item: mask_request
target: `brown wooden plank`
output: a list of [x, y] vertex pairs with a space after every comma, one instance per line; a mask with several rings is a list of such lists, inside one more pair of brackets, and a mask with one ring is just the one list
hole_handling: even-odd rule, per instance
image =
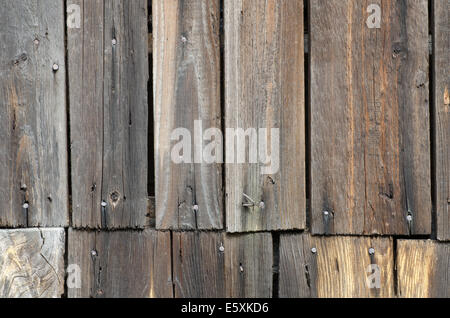
[[3, 3], [0, 7], [0, 99], [0, 117], [2, 121], [0, 128], [0, 227], [51, 226], [67, 226], [69, 222], [68, 217], [68, 170], [65, 81], [66, 71], [64, 52], [64, 18], [63, 1], [44, 0], [40, 1], [25, 0], [20, 2], [10, 1]]
[[192, 298], [257, 297], [272, 297], [272, 239], [270, 233], [261, 233], [229, 236], [218, 232], [182, 232], [173, 234], [173, 253], [175, 297], [186, 298]]
[[68, 296], [72, 298], [101, 297], [111, 298], [134, 297], [138, 298], [159, 297], [169, 298], [173, 296], [171, 274], [170, 233], [166, 232], [157, 232], [153, 230], [136, 231], [90, 232], [69, 229], [68, 262], [79, 266], [81, 275], [81, 288], [68, 288]]
[[[68, 19], [74, 19], [78, 9], [80, 13], [80, 28], [68, 25], [68, 42], [72, 172], [73, 206], [73, 226], [95, 228], [140, 228], [144, 226], [147, 207], [147, 171], [148, 163], [147, 152], [148, 118], [147, 83], [149, 79], [147, 31], [147, 0], [127, 1], [93, 1], [67, 0]], [[106, 202], [106, 207], [102, 208], [102, 201]]]
[[225, 253], [225, 268], [226, 290], [226, 297], [239, 298], [268, 298], [272, 297], [273, 270], [273, 252], [272, 237], [270, 233], [254, 233], [256, 234], [227, 235], [224, 243]]
[[450, 200], [450, 99], [450, 81], [449, 77], [450, 71], [449, 65], [450, 57], [450, 0], [433, 0], [434, 26], [434, 43], [433, 62], [434, 66], [433, 70], [434, 96], [434, 121], [436, 157], [435, 161], [436, 177], [436, 186], [437, 234], [438, 240], [450, 240], [450, 214], [449, 210]]
[[433, 297], [431, 298], [450, 298], [450, 243], [440, 243], [435, 241], [415, 240], [399, 240], [397, 247], [397, 257], [398, 295], [399, 297], [416, 298]]
[[[244, 130], [266, 128], [270, 134], [268, 145], [278, 146], [276, 135], [271, 133], [272, 128], [279, 128], [279, 171], [275, 166], [269, 167], [261, 163], [259, 154], [258, 163], [250, 163], [249, 153], [256, 155], [256, 151], [249, 148], [246, 152], [245, 164], [237, 164], [237, 158], [231, 158], [232, 148], [237, 153], [236, 138], [227, 138], [225, 152], [228, 158], [226, 168], [226, 203], [227, 231], [232, 232], [289, 229], [302, 229], [305, 225], [305, 164], [304, 103], [304, 54], [303, 31], [303, 1], [299, 0], [284, 1], [276, 0], [261, 1], [245, 0], [225, 0], [225, 115], [226, 127], [234, 130], [240, 128]], [[244, 207], [244, 194], [250, 197], [257, 205], [250, 207]], [[262, 167], [269, 168], [269, 174], [263, 174]], [[277, 156], [272, 152], [272, 165]]]
[[61, 297], [64, 292], [64, 275], [65, 232], [63, 228], [54, 228], [52, 229], [32, 229], [10, 230], [0, 230], [0, 298], [56, 298]]
[[[311, 136], [312, 230], [313, 234], [429, 234], [431, 230], [431, 190], [430, 164], [428, 50], [428, 9], [426, 0], [402, 1], [311, 0]], [[366, 13], [370, 4], [378, 4], [381, 10], [380, 28], [369, 28], [366, 22], [372, 13]]]
[[[182, 150], [187, 159], [178, 165], [171, 159], [172, 147], [178, 141], [171, 141], [171, 135], [176, 128], [188, 129], [194, 141], [194, 121], [201, 120], [202, 132], [210, 128], [221, 128], [220, 91], [220, 58], [219, 25], [220, 11], [219, 0], [188, 0], [164, 1], [154, 0], [152, 5], [153, 21], [153, 74], [154, 80], [153, 84], [155, 112], [155, 156], [156, 178], [156, 228], [161, 229], [221, 229], [223, 225], [223, 211], [222, 168], [220, 163], [208, 164], [201, 160], [194, 161], [194, 146], [189, 157], [187, 150]], [[211, 143], [203, 140], [203, 147]]]
[[[325, 298], [336, 297], [340, 298], [357, 297], [391, 297], [395, 296], [394, 285], [394, 264], [393, 241], [389, 238], [351, 237], [313, 237], [307, 234], [282, 234], [280, 238], [279, 283], [279, 297], [314, 297]], [[380, 272], [378, 289], [373, 276], [376, 272]], [[370, 249], [374, 249], [372, 255]]]

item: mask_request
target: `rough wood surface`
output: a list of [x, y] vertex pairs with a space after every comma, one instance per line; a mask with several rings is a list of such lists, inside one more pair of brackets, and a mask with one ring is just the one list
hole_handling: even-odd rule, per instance
[[272, 237], [270, 233], [254, 233], [256, 234], [227, 235], [224, 243], [225, 263], [226, 297], [237, 298], [268, 298], [272, 297], [273, 265], [273, 252]]
[[52, 229], [31, 229], [9, 230], [0, 230], [0, 298], [60, 298], [64, 292], [64, 263], [65, 241], [64, 229], [60, 228]]
[[[154, 95], [156, 191], [156, 228], [161, 229], [221, 229], [223, 225], [223, 208], [222, 167], [220, 163], [208, 164], [195, 155], [211, 141], [195, 142], [194, 121], [201, 120], [202, 132], [210, 128], [221, 128], [220, 89], [220, 56], [219, 27], [220, 11], [219, 0], [186, 0], [164, 1], [154, 0], [152, 9], [153, 17], [153, 75], [154, 79], [153, 86]], [[193, 146], [190, 153], [185, 149], [181, 152], [187, 159], [179, 164], [171, 159], [172, 147], [181, 140], [179, 136], [171, 141], [173, 131], [178, 128], [183, 128], [189, 131], [192, 140], [186, 143]]]
[[438, 240], [450, 240], [450, 215], [449, 211], [450, 199], [450, 92], [450, 80], [449, 76], [450, 72], [450, 0], [433, 0], [434, 26], [434, 49], [433, 56], [434, 66], [433, 71], [434, 77], [433, 81], [434, 85], [434, 120], [436, 159], [436, 186], [437, 234]]
[[[227, 231], [232, 232], [291, 229], [303, 229], [305, 225], [305, 178], [304, 69], [303, 16], [303, 1], [298, 0], [282, 1], [224, 0], [225, 42], [225, 117], [226, 127], [232, 129], [267, 128], [269, 136], [267, 155], [271, 155], [270, 146], [272, 142], [278, 147], [275, 135], [270, 132], [272, 128], [279, 128], [279, 170], [267, 175], [262, 173], [262, 167], [268, 167], [261, 162], [261, 154], [258, 155], [258, 163], [249, 163], [251, 154], [256, 156], [256, 151], [246, 150], [245, 164], [236, 164], [237, 158], [226, 165], [226, 203]], [[232, 146], [236, 154], [236, 139], [227, 138], [225, 152], [230, 155]], [[244, 207], [244, 194], [250, 197], [257, 204], [252, 207]]]
[[397, 247], [397, 257], [398, 293], [398, 297], [417, 298], [429, 297], [450, 298], [450, 244], [433, 241], [405, 240], [399, 240]]
[[223, 233], [213, 232], [183, 232], [181, 233], [173, 233], [173, 269], [175, 293], [175, 297], [203, 298], [207, 297], [211, 298], [238, 297], [246, 298], [259, 297], [272, 297], [272, 239], [270, 233], [261, 233], [229, 236]]
[[[68, 226], [68, 173], [65, 81], [66, 71], [64, 52], [64, 18], [63, 1], [44, 0], [40, 1], [25, 0], [4, 2], [0, 7], [0, 118], [2, 123], [0, 127], [0, 226], [5, 227], [50, 226]], [[57, 71], [52, 70], [54, 64], [60, 66]], [[28, 208], [23, 207], [26, 202]]]
[[73, 298], [99, 297], [114, 298], [128, 297], [146, 298], [161, 297], [168, 298], [172, 297], [170, 232], [157, 232], [153, 230], [136, 231], [94, 232], [81, 231], [69, 229], [68, 263], [79, 265], [81, 275], [81, 288], [68, 288], [68, 297]]
[[[327, 298], [336, 297], [340, 298], [357, 297], [391, 297], [395, 296], [394, 285], [394, 263], [393, 240], [388, 238], [350, 237], [313, 237], [308, 234], [282, 234], [280, 238], [279, 285], [279, 297], [312, 297]], [[372, 264], [378, 266], [380, 277], [380, 288], [369, 288], [368, 279], [372, 284], [377, 282], [371, 279], [371, 275], [376, 273], [374, 265], [372, 270]], [[374, 248], [374, 255], [370, 254], [370, 248]]]
[[[316, 234], [431, 234], [431, 187], [430, 164], [428, 50], [428, 17], [427, 0], [404, 1], [378, 1], [333, 0], [327, 1], [311, 0], [311, 114], [312, 232]], [[381, 28], [370, 28], [365, 24], [369, 16], [367, 12], [368, 4], [378, 4], [381, 9]]]
[[[73, 226], [95, 228], [140, 228], [144, 226], [147, 207], [147, 171], [148, 163], [147, 152], [148, 120], [147, 83], [149, 78], [147, 33], [147, 0], [121, 1], [94, 1], [67, 0], [67, 6], [76, 5], [80, 7], [81, 23], [80, 28], [68, 27], [68, 43], [71, 143], [71, 151], [73, 206]], [[106, 203], [107, 207], [101, 208], [102, 200]]]

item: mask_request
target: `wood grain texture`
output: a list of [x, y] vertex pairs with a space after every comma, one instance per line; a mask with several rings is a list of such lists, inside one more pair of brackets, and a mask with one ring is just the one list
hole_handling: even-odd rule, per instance
[[[107, 1], [96, 0], [92, 1], [68, 0], [67, 6], [76, 5], [80, 6], [81, 28], [68, 28], [68, 49], [69, 73], [72, 181], [73, 197], [73, 226], [77, 228], [144, 228], [147, 206], [147, 173], [148, 161], [147, 154], [148, 119], [147, 84], [149, 77], [147, 31], [147, 0], [124, 1], [113, 0]], [[108, 204], [103, 210], [101, 204], [103, 200]]]
[[173, 266], [175, 293], [175, 297], [184, 298], [252, 298], [256, 297], [267, 298], [272, 296], [272, 239], [270, 233], [261, 233], [229, 236], [219, 232], [183, 232], [181, 233], [173, 233]]
[[[5, 227], [50, 226], [67, 226], [69, 222], [68, 217], [68, 175], [67, 132], [65, 78], [66, 70], [64, 52], [64, 18], [63, 1], [42, 0], [25, 0], [20, 2], [8, 1], [0, 6], [0, 110], [0, 118], [2, 122], [0, 126], [0, 226]], [[53, 71], [53, 64], [59, 65], [59, 71]], [[24, 203], [28, 203], [28, 209], [23, 208]]]
[[109, 298], [172, 298], [170, 239], [170, 232], [157, 232], [153, 230], [136, 231], [92, 232], [74, 230], [69, 229], [68, 262], [79, 266], [81, 275], [81, 288], [68, 288], [68, 294], [70, 298], [104, 297]]
[[[426, 0], [404, 1], [311, 0], [311, 112], [312, 234], [431, 234], [431, 187], [430, 164], [428, 50], [428, 9]], [[380, 28], [370, 28], [365, 24], [370, 14], [366, 11], [370, 4], [378, 4], [382, 11]], [[408, 214], [412, 219], [408, 223]]]
[[0, 230], [0, 298], [60, 298], [64, 292], [64, 275], [65, 232], [63, 228], [54, 228], [52, 229], [31, 229], [9, 230]]
[[[395, 297], [394, 284], [394, 263], [393, 240], [388, 238], [352, 237], [313, 237], [308, 234], [282, 234], [280, 238], [279, 285], [279, 296], [292, 298], [299, 297], [303, 298], [310, 297], [328, 298], [335, 297], [341, 298], [358, 297]], [[377, 265], [380, 273], [380, 288], [369, 288], [367, 281], [375, 271], [371, 271], [371, 264]], [[369, 254], [369, 248], [374, 248], [374, 255]], [[317, 249], [314, 254], [312, 248]]]
[[435, 241], [415, 240], [399, 240], [397, 246], [397, 257], [398, 297], [415, 298], [422, 298], [426, 297], [439, 298], [450, 298], [450, 243], [440, 243]]
[[[195, 153], [201, 153], [201, 142], [204, 149], [212, 141], [193, 142], [195, 135], [194, 131], [195, 121], [200, 120], [202, 127], [198, 130], [203, 132], [210, 128], [221, 128], [220, 89], [220, 55], [219, 26], [220, 13], [219, 0], [186, 0], [164, 1], [154, 0], [152, 5], [153, 21], [153, 75], [155, 134], [156, 200], [156, 228], [161, 229], [188, 230], [193, 229], [223, 229], [223, 208], [222, 165], [218, 163], [208, 164], [202, 160], [194, 160]], [[171, 158], [172, 148], [180, 139], [171, 141], [172, 133], [176, 128], [184, 128], [190, 132], [192, 141], [187, 141], [192, 147], [191, 154], [185, 148], [182, 153], [189, 159], [177, 165]]]
[[433, 71], [434, 77], [433, 81], [434, 85], [434, 123], [436, 156], [435, 160], [436, 178], [436, 188], [437, 234], [438, 240], [450, 240], [450, 215], [449, 211], [450, 199], [450, 94], [450, 81], [449, 77], [450, 69], [450, 0], [433, 0], [434, 26], [434, 34]]
[[268, 298], [272, 297], [273, 268], [273, 252], [272, 237], [270, 233], [257, 233], [253, 234], [227, 235], [224, 243], [225, 253], [225, 268], [226, 290], [226, 297], [237, 298]]
[[[303, 229], [305, 225], [305, 179], [304, 66], [303, 13], [303, 1], [297, 0], [285, 1], [273, 0], [263, 1], [241, 0], [224, 0], [225, 38], [225, 115], [226, 127], [232, 129], [252, 129], [268, 128], [268, 145], [278, 146], [276, 135], [271, 132], [272, 128], [279, 128], [279, 170], [270, 171], [268, 175], [263, 174], [262, 168], [267, 166], [261, 163], [261, 152], [257, 163], [250, 163], [250, 156], [257, 153], [249, 147], [245, 152], [245, 164], [236, 164], [236, 157], [226, 165], [226, 205], [227, 231], [234, 232], [291, 229]], [[225, 150], [227, 157], [231, 157], [232, 149], [236, 152], [237, 138], [227, 138]], [[252, 207], [244, 207], [244, 194], [250, 197], [257, 205]], [[268, 148], [267, 155], [277, 156]]]

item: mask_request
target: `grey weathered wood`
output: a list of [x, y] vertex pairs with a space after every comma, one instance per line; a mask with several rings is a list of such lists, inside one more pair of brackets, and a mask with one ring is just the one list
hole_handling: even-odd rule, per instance
[[422, 298], [426, 297], [437, 298], [450, 298], [450, 243], [440, 243], [435, 241], [413, 240], [398, 240], [396, 260], [398, 287], [398, 296], [409, 298]]
[[[378, 1], [333, 0], [327, 1], [311, 0], [311, 139], [312, 233], [317, 234], [429, 234], [431, 230], [431, 187], [430, 164], [428, 50], [428, 16], [427, 1]], [[381, 29], [366, 26], [368, 4], [378, 4], [381, 9]], [[409, 213], [412, 219], [408, 222]]]
[[31, 229], [9, 230], [0, 230], [0, 298], [54, 298], [61, 297], [64, 292], [64, 268], [65, 234], [64, 229], [60, 228], [55, 228], [51, 229]]
[[[393, 240], [388, 238], [350, 237], [313, 237], [308, 234], [282, 234], [280, 238], [279, 281], [279, 297], [317, 297], [321, 298], [340, 297], [391, 297], [395, 296], [394, 285], [394, 263]], [[370, 266], [373, 264], [378, 266], [380, 275], [380, 288], [369, 288], [367, 281], [372, 272]], [[374, 255], [369, 254], [369, 248], [374, 248]]]
[[269, 233], [256, 233], [252, 234], [227, 235], [225, 239], [225, 270], [226, 292], [226, 297], [237, 298], [268, 298], [272, 297], [273, 269], [273, 254], [272, 235]]
[[181, 233], [173, 233], [173, 269], [175, 293], [175, 297], [190, 298], [259, 297], [272, 297], [272, 267], [273, 259], [271, 233], [261, 233], [229, 236], [223, 233], [213, 232], [183, 232]]
[[[161, 229], [221, 229], [223, 225], [223, 208], [222, 167], [220, 163], [209, 164], [203, 161], [194, 162], [194, 146], [190, 158], [184, 153], [188, 158], [187, 163], [175, 164], [171, 158], [172, 148], [178, 141], [171, 141], [171, 135], [175, 128], [184, 128], [189, 130], [192, 140], [194, 140], [194, 121], [201, 120], [203, 132], [210, 128], [221, 128], [220, 89], [220, 56], [219, 25], [220, 13], [219, 0], [188, 0], [164, 1], [154, 0], [152, 9], [153, 19], [153, 78], [155, 134], [156, 199], [156, 228]], [[203, 147], [211, 143], [202, 139]], [[193, 145], [193, 141], [188, 143]]]
[[157, 297], [172, 298], [170, 232], [157, 232], [153, 230], [135, 231], [91, 232], [69, 229], [68, 262], [79, 266], [81, 275], [81, 288], [68, 288], [68, 296], [72, 298], [101, 297], [115, 298], [124, 297], [150, 298]]
[[450, 215], [449, 211], [450, 199], [450, 96], [449, 92], [450, 88], [450, 80], [449, 76], [450, 72], [450, 0], [433, 0], [434, 26], [434, 53], [433, 51], [434, 115], [435, 145], [436, 151], [436, 186], [437, 236], [439, 240], [450, 240]]
[[[72, 174], [73, 210], [73, 226], [95, 228], [144, 228], [147, 206], [147, 171], [148, 163], [147, 152], [148, 118], [147, 85], [149, 78], [147, 31], [147, 0], [127, 1], [93, 1], [67, 0], [68, 10], [73, 5], [80, 6], [81, 22], [80, 28], [68, 28], [68, 41]], [[103, 200], [108, 204], [103, 210], [101, 204]], [[71, 18], [75, 11], [71, 11], [68, 18]]]
[[[289, 229], [303, 229], [305, 225], [305, 170], [304, 73], [303, 1], [298, 0], [282, 1], [278, 0], [258, 1], [226, 0], [224, 16], [225, 30], [225, 126], [232, 129], [267, 128], [270, 135], [268, 154], [272, 141], [277, 147], [275, 135], [270, 133], [272, 128], [279, 128], [279, 170], [268, 175], [262, 174], [262, 164], [259, 157], [258, 163], [250, 163], [249, 152], [254, 153], [251, 148], [246, 148], [245, 164], [236, 164], [236, 157], [226, 165], [226, 202], [227, 232], [238, 232]], [[231, 154], [232, 144], [236, 148], [236, 139], [227, 138], [225, 154]], [[257, 205], [251, 207], [244, 207], [244, 194], [250, 197]]]
[[[7, 227], [46, 226], [68, 226], [68, 176], [65, 79], [66, 70], [64, 52], [64, 18], [63, 1], [44, 0], [40, 1], [25, 0], [4, 2], [0, 7], [0, 117], [1, 123], [0, 128], [0, 226]], [[58, 71], [53, 71], [53, 64], [59, 65]], [[28, 209], [23, 208], [24, 203], [28, 203]]]

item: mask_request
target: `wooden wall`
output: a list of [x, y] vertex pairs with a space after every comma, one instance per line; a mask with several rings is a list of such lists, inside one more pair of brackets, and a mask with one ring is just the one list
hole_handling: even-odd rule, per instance
[[[0, 187], [0, 297], [264, 297], [450, 297], [450, 224], [449, 29], [450, 0], [264, 0], [20, 0], [5, 2], [0, 8]], [[268, 128], [267, 137], [280, 147], [265, 154], [249, 146], [242, 159], [236, 151], [237, 136], [216, 136], [209, 128], [250, 130]], [[178, 152], [174, 161], [174, 147], [180, 140], [178, 127], [198, 138], [196, 131], [206, 134], [199, 144], [190, 141], [192, 153]], [[271, 172], [264, 160], [279, 150], [279, 167]], [[212, 143], [217, 163], [197, 160]]]

